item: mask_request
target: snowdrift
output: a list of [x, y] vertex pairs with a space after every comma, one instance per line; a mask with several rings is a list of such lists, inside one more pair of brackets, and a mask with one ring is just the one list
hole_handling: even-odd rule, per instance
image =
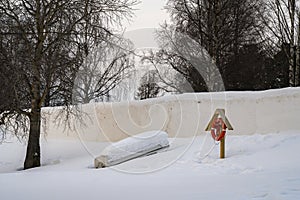
[[206, 126], [216, 108], [222, 108], [226, 109], [226, 114], [235, 129], [228, 134], [241, 135], [251, 135], [257, 133], [263, 134], [294, 131], [300, 130], [299, 116], [300, 110], [300, 88], [287, 88], [283, 89], [254, 92], [231, 92], [209, 93], [198, 93], [175, 95], [141, 101], [135, 101], [116, 103], [94, 103], [81, 106], [84, 114], [80, 120], [84, 120], [84, 125], [75, 119], [73, 123], [75, 128], [65, 130], [63, 126], [58, 126], [55, 113], [59, 112], [59, 108], [51, 109], [47, 108], [43, 109], [44, 118], [46, 122], [42, 127], [46, 128], [48, 138], [58, 139], [67, 138], [79, 138], [86, 141], [117, 141], [139, 133], [154, 130], [161, 130], [167, 132], [170, 137], [184, 138], [203, 134]]
[[[3, 143], [0, 147], [0, 191], [2, 200], [64, 200], [68, 199], [75, 200], [85, 199], [90, 200], [108, 199], [135, 200], [158, 200], [162, 199], [179, 200], [187, 199], [192, 200], [214, 200], [218, 199], [233, 200], [271, 200], [275, 199], [294, 200], [300, 199], [300, 147], [300, 131], [288, 134], [248, 135], [243, 136], [233, 135], [228, 136], [227, 159], [218, 159], [219, 153], [219, 148], [214, 148], [210, 155], [199, 163], [195, 161], [196, 152], [205, 154], [209, 150], [201, 148], [201, 143], [206, 138], [204, 134], [197, 137], [188, 150], [181, 144], [190, 138], [179, 138], [175, 143], [169, 137], [170, 147], [167, 151], [127, 162], [114, 167], [114, 171], [108, 168], [100, 170], [89, 170], [93, 166], [90, 155], [79, 141], [69, 140], [56, 140], [41, 138], [43, 153], [43, 167], [36, 168], [24, 171], [17, 171], [23, 164], [26, 147], [16, 140], [12, 143]], [[99, 154], [105, 147], [107, 143], [97, 142], [84, 142], [91, 149], [99, 149]], [[166, 164], [173, 160], [171, 166]], [[166, 165], [162, 170], [157, 170]], [[185, 151], [184, 155], [178, 156]], [[208, 149], [212, 146], [208, 145]]]
[[168, 135], [166, 132], [160, 131], [151, 131], [143, 133], [125, 139], [118, 142], [114, 143], [103, 150], [102, 154], [99, 157], [95, 158], [94, 165], [95, 163], [95, 168], [100, 168], [107, 167], [122, 163], [129, 160], [142, 156], [149, 154], [151, 154], [160, 149], [165, 148], [169, 146]]

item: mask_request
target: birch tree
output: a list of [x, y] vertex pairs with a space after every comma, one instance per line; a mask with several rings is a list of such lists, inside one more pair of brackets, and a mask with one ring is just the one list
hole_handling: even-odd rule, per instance
[[[202, 76], [215, 76], [216, 70], [208, 69], [215, 65], [225, 81], [231, 77], [227, 72], [227, 67], [236, 67], [227, 65], [229, 58], [234, 56], [238, 64], [238, 54], [243, 45], [251, 43], [257, 43], [261, 42], [261, 35], [263, 32], [263, 26], [257, 15], [263, 7], [263, 3], [258, 0], [238, 0], [234, 1], [228, 0], [168, 0], [167, 8], [171, 16], [172, 25], [164, 26], [161, 32], [162, 38], [165, 38], [166, 32], [170, 32], [170, 27], [175, 27], [172, 29], [186, 35], [198, 44], [194, 52], [202, 52], [201, 48], [208, 52], [210, 59], [210, 64], [206, 62], [196, 64], [200, 65], [205, 69], [200, 69], [200, 66], [191, 65], [191, 60], [186, 60], [178, 55], [170, 54], [170, 52], [164, 51], [166, 55], [161, 58], [168, 58], [168, 62], [171, 67], [186, 77], [186, 78], [196, 92], [207, 91], [207, 83], [214, 79]], [[218, 83], [210, 83], [211, 88], [220, 88]]]
[[36, 167], [40, 166], [40, 156], [41, 109], [49, 95], [54, 99], [59, 99], [61, 105], [70, 106], [72, 102], [72, 93], [73, 85], [76, 73], [84, 58], [89, 53], [89, 49], [108, 34], [112, 34], [111, 27], [120, 24], [123, 17], [131, 17], [131, 6], [135, 4], [136, 0], [108, 0], [104, 1], [90, 0], [2, 0], [0, 3], [0, 14], [1, 58], [6, 61], [2, 63], [10, 76], [6, 77], [2, 72], [1, 76], [10, 86], [6, 88], [12, 90], [9, 94], [9, 100], [4, 105], [0, 105], [1, 123], [5, 124], [9, 118], [23, 116], [28, 120], [29, 125], [27, 150], [24, 165], [24, 169]]
[[270, 0], [267, 2], [268, 8], [268, 15], [266, 19], [263, 19], [268, 29], [271, 34], [271, 40], [273, 40], [275, 44], [279, 48], [285, 44], [289, 45], [289, 50], [285, 52], [289, 60], [289, 85], [293, 87], [294, 86], [299, 86], [299, 46], [300, 42], [299, 29], [299, 13], [300, 15], [299, 6], [299, 0]]

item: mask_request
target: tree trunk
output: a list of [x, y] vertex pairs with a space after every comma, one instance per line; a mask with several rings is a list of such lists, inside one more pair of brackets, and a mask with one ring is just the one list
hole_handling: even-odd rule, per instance
[[30, 118], [30, 129], [29, 138], [27, 146], [27, 151], [25, 160], [24, 165], [24, 169], [34, 168], [35, 167], [39, 167], [40, 165], [40, 134], [41, 114], [41, 110], [39, 109], [36, 109], [32, 110]]
[[207, 12], [207, 28], [208, 36], [207, 41], [208, 39], [207, 44], [207, 48], [208, 52], [212, 59], [212, 62], [215, 62], [215, 59], [213, 54], [214, 52], [213, 33], [214, 34], [212, 31], [213, 31], [213, 20], [212, 22], [213, 16], [212, 7], [212, 3], [208, 2], [206, 6]]
[[51, 99], [50, 91], [48, 91], [46, 95], [44, 103], [44, 107], [50, 107], [50, 103]]
[[296, 87], [300, 86], [300, 22], [299, 24], [300, 20], [300, 11], [298, 11], [298, 23], [297, 40], [296, 57], [296, 61], [295, 78], [295, 85]]
[[291, 14], [290, 19], [291, 17], [291, 27], [290, 44], [290, 57], [289, 74], [289, 78], [290, 86], [293, 87], [295, 86], [295, 50], [295, 38], [294, 40], [295, 32], [295, 0], [290, 0], [289, 3], [290, 10]]

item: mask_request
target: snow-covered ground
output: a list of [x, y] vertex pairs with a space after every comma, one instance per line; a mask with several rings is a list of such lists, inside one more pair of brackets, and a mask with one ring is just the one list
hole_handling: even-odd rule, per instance
[[104, 149], [110, 143], [88, 142], [81, 142], [77, 140], [42, 140], [43, 167], [24, 171], [16, 171], [22, 164], [25, 150], [25, 146], [11, 139], [11, 143], [0, 144], [0, 195], [2, 200], [41, 199], [45, 200], [62, 199], [144, 199], [170, 199], [174, 200], [189, 199], [239, 199], [271, 199], [289, 199], [294, 200], [300, 198], [300, 158], [298, 154], [300, 150], [300, 131], [292, 133], [282, 133], [262, 135], [257, 134], [245, 136], [228, 135], [226, 139], [226, 159], [218, 160], [219, 146], [215, 146], [209, 155], [205, 156], [214, 144], [209, 134], [199, 136], [193, 139], [170, 139], [170, 148], [159, 153], [136, 159], [111, 168], [93, 169], [93, 158]]
[[[112, 104], [87, 105], [87, 113], [95, 122], [81, 128], [77, 127], [77, 131], [69, 135], [63, 134], [59, 128], [50, 124], [47, 136], [43, 135], [41, 140], [42, 160], [42, 167], [21, 171], [25, 155], [26, 145], [7, 135], [5, 141], [0, 144], [0, 200], [46, 200], [115, 199], [146, 200], [161, 199], [182, 200], [198, 199], [263, 200], [286, 199], [291, 200], [300, 199], [300, 127], [299, 123], [300, 101], [300, 88], [287, 88], [287, 89], [258, 92], [238, 92], [207, 94], [188, 94], [144, 101]], [[112, 167], [99, 169], [94, 169], [94, 160], [111, 143], [105, 141], [118, 141], [118, 139], [134, 135], [144, 129], [163, 130], [168, 133], [170, 146], [155, 154], [132, 160]], [[204, 133], [204, 128], [216, 108], [226, 108], [226, 113], [235, 130], [228, 133], [226, 139], [226, 159], [219, 159], [219, 146], [215, 144], [209, 133]]]

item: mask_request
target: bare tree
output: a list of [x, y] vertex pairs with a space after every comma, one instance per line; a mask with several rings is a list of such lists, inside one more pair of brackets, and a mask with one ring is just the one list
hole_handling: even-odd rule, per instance
[[[205, 67], [198, 67], [201, 65], [206, 66], [211, 61], [206, 59], [206, 54], [202, 52], [203, 49], [199, 48], [199, 45], [194, 43], [191, 46], [185, 45], [187, 40], [180, 41], [180, 39], [173, 38], [172, 33], [172, 29], [165, 29], [159, 33], [160, 41], [162, 41], [161, 47], [165, 47], [158, 51], [150, 53], [149, 55], [144, 56], [143, 60], [148, 60], [156, 70], [159, 78], [163, 85], [162, 89], [168, 92], [182, 93], [183, 92], [178, 85], [179, 81], [175, 78], [177, 73], [181, 74], [180, 78], [182, 79], [182, 82], [188, 82], [190, 87], [193, 91], [198, 92], [208, 91], [204, 77], [206, 78], [207, 73]], [[179, 46], [183, 46], [188, 48], [176, 48]], [[166, 70], [161, 68], [169, 68], [173, 69]], [[175, 73], [171, 73], [171, 71], [174, 69]], [[199, 50], [200, 53], [194, 52]], [[196, 60], [192, 63], [189, 61]]]
[[[220, 88], [220, 83], [210, 83], [214, 78], [217, 73], [215, 69], [208, 69], [213, 66], [216, 66], [225, 80], [229, 79], [230, 74], [227, 73], [227, 68], [232, 66], [227, 65], [229, 58], [234, 56], [238, 64], [238, 54], [243, 45], [251, 43], [258, 43], [262, 41], [263, 24], [256, 16], [259, 11], [264, 8], [262, 2], [258, 0], [253, 1], [249, 0], [239, 0], [235, 1], [227, 0], [169, 0], [167, 8], [171, 15], [172, 24], [161, 28], [160, 38], [166, 39], [166, 35], [173, 35], [168, 33], [175, 31], [186, 35], [195, 42], [193, 46], [198, 49], [189, 49], [196, 53], [200, 53], [206, 51], [210, 57], [210, 61], [205, 58], [207, 53], [203, 53], [203, 62], [194, 62], [195, 58], [183, 56], [168, 51], [162, 46], [165, 54], [162, 58], [168, 58], [169, 66], [173, 68], [186, 77], [193, 89], [197, 92]], [[169, 37], [169, 43], [177, 44], [173, 37]], [[202, 68], [199, 67], [198, 64], [202, 64]], [[185, 45], [177, 42], [178, 45]]]
[[299, 63], [299, 38], [300, 40], [299, 31], [299, 17], [300, 11], [297, 6], [298, 0], [270, 0], [267, 2], [268, 10], [268, 15], [262, 18], [265, 24], [268, 28], [271, 33], [271, 38], [277, 46], [277, 48], [281, 48], [284, 44], [288, 44], [289, 48], [286, 54], [289, 59], [289, 86], [299, 86], [299, 72], [300, 68]]
[[104, 35], [111, 34], [110, 27], [113, 24], [119, 24], [122, 17], [131, 17], [131, 6], [137, 2], [133, 0], [116, 1], [112, 0], [102, 1], [85, 0], [81, 1], [73, 0], [3, 0], [0, 2], [1, 52], [1, 58], [5, 60], [5, 68], [6, 72], [13, 72], [7, 78], [4, 74], [0, 75], [5, 78], [9, 86], [8, 89], [13, 89], [9, 94], [9, 102], [5, 101], [5, 106], [0, 105], [1, 117], [1, 123], [5, 124], [8, 118], [22, 116], [26, 116], [30, 125], [26, 157], [24, 164], [25, 169], [40, 166], [40, 147], [39, 143], [40, 137], [41, 113], [41, 109], [50, 93], [50, 98], [59, 99], [61, 105], [69, 106], [71, 103], [73, 85], [76, 73], [84, 58], [89, 52], [89, 48], [101, 41]]
[[298, 22], [297, 33], [297, 42], [296, 55], [296, 59], [295, 68], [296, 66], [295, 73], [295, 86], [300, 86], [300, 9], [298, 9], [297, 14], [298, 20], [297, 24]]
[[176, 94], [180, 94], [186, 92], [191, 92], [193, 91], [190, 85], [186, 80], [184, 76], [175, 69], [169, 67], [167, 60], [163, 59], [160, 55], [161, 51], [150, 50], [143, 53], [141, 61], [141, 65], [146, 65], [151, 68], [154, 68], [156, 72], [156, 75], [158, 79], [159, 85], [162, 91], [169, 93]]
[[103, 99], [104, 96], [109, 96], [109, 92], [115, 88], [123, 79], [127, 77], [131, 70], [133, 69], [134, 61], [131, 57], [133, 50], [133, 46], [130, 41], [125, 39], [120, 36], [110, 36], [109, 38], [98, 45], [90, 51], [90, 53], [80, 67], [75, 81], [74, 96], [74, 101], [82, 103], [88, 103], [92, 100], [98, 101]]
[[151, 70], [146, 73], [146, 75], [145, 73], [141, 79], [141, 82], [137, 92], [136, 99], [142, 100], [145, 99], [149, 98], [153, 98], [157, 97], [160, 91], [160, 88], [158, 84], [159, 78], [156, 70]]
[[229, 0], [169, 0], [167, 8], [171, 14], [174, 26], [176, 27], [177, 31], [188, 34], [191, 38], [195, 39], [199, 44], [207, 50], [213, 61], [219, 66], [223, 63], [222, 58], [229, 51], [237, 51], [238, 49], [243, 43], [252, 42], [259, 39], [262, 27], [256, 15], [259, 10], [263, 9], [263, 5], [260, 1], [240, 0], [233, 1]]

